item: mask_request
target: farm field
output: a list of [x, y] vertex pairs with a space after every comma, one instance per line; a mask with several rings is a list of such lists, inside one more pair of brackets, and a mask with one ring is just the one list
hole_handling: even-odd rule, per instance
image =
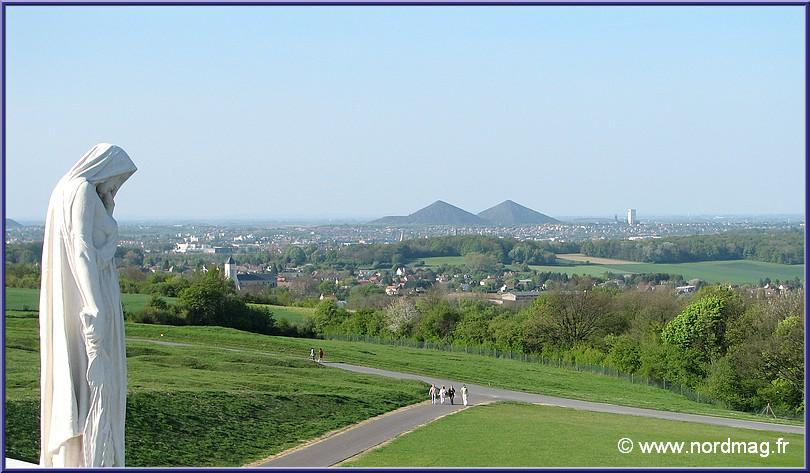
[[[586, 257], [594, 264], [578, 264], [572, 260], [560, 259], [560, 265], [530, 265], [530, 268], [542, 272], [550, 272], [565, 273], [571, 276], [575, 274], [605, 277], [606, 272], [612, 272], [620, 274], [653, 273], [681, 274], [686, 280], [698, 278], [710, 283], [755, 283], [765, 278], [784, 280], [792, 279], [796, 277], [804, 279], [804, 265], [789, 265], [746, 260], [713, 261], [675, 264], [651, 263], [595, 264], [597, 258]], [[444, 265], [464, 265], [464, 257], [460, 256], [450, 257], [422, 258], [426, 266], [433, 267]]]
[[[259, 352], [237, 341], [242, 337], [253, 335], [216, 327], [168, 327], [127, 323], [128, 399], [126, 433], [127, 467], [210, 466], [239, 466], [262, 459], [331, 431], [422, 400], [427, 387], [416, 381], [400, 381], [350, 373], [312, 363], [303, 355], [273, 343], [274, 337], [256, 336], [267, 342]], [[38, 461], [39, 427], [39, 345], [37, 312], [6, 311], [6, 362], [6, 456], [34, 463]], [[157, 345], [142, 339], [164, 340], [159, 332], [191, 333], [199, 345], [189, 347]], [[231, 340], [230, 350], [223, 349], [219, 332], [226, 332]]]
[[[799, 435], [702, 425], [698, 428], [692, 423], [583, 411], [559, 407], [512, 403], [498, 403], [473, 407], [440, 419], [397, 438], [389, 443], [341, 464], [341, 466], [376, 467], [679, 467], [802, 467], [804, 462], [804, 438]], [[689, 450], [691, 442], [722, 442], [729, 438], [736, 442], [757, 442], [757, 453], [727, 454], [719, 453], [642, 453], [637, 442], [632, 453], [619, 453], [618, 443], [623, 437], [638, 442], [656, 441], [685, 442], [684, 452]], [[789, 442], [783, 453], [777, 454], [776, 440], [780, 437]], [[760, 444], [770, 442], [767, 457], [760, 456]]]
[[424, 261], [426, 267], [436, 267], [444, 265], [454, 265], [458, 266], [463, 265], [465, 260], [464, 256], [447, 256], [443, 257], [438, 257], [418, 258], [417, 261]]
[[804, 279], [804, 265], [789, 265], [746, 260], [731, 260], [729, 261], [716, 261], [670, 264], [646, 263], [595, 265], [553, 266], [530, 266], [538, 271], [545, 271], [564, 272], [570, 275], [575, 274], [603, 275], [608, 271], [621, 274], [636, 273], [657, 273], [680, 274], [687, 280], [697, 278], [712, 283], [755, 283], [765, 278], [785, 280], [797, 277]]
[[590, 256], [579, 253], [573, 253], [569, 254], [557, 254], [556, 256], [558, 260], [571, 261], [579, 263], [584, 263], [588, 262], [592, 264], [633, 264], [637, 262], [632, 261], [608, 258], [603, 258]]

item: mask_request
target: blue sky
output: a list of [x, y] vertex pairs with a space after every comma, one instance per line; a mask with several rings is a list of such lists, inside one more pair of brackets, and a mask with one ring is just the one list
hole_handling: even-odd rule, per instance
[[612, 216], [634, 206], [643, 215], [804, 213], [804, 18], [799, 7], [39, 7], [7, 6], [7, 96], [6, 215], [23, 220], [43, 220], [50, 192], [58, 179], [97, 141], [123, 146], [140, 169], [118, 194], [118, 218], [357, 218], [409, 213], [439, 198], [476, 213], [508, 198], [550, 215]]

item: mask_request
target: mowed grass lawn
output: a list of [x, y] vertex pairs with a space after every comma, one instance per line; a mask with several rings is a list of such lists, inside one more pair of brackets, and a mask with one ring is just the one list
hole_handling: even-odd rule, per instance
[[[285, 344], [275, 346], [273, 337], [241, 333], [235, 330], [216, 327], [177, 327], [155, 326], [128, 323], [126, 327], [128, 376], [126, 439], [127, 467], [211, 466], [234, 467], [257, 461], [338, 428], [423, 400], [426, 387], [423, 383], [359, 375], [314, 364], [302, 354], [288, 350]], [[39, 340], [37, 312], [6, 311], [6, 350], [6, 456], [37, 464], [39, 453]], [[162, 340], [161, 332], [186, 334], [182, 338], [192, 338], [199, 344], [189, 347], [159, 345], [148, 340]], [[239, 342], [242, 337], [263, 339], [262, 350], [258, 351]], [[222, 338], [229, 340], [229, 349], [223, 349]]]
[[[397, 438], [388, 444], [346, 462], [340, 466], [385, 467], [688, 467], [801, 467], [804, 463], [804, 438], [799, 435], [741, 429], [631, 416], [583, 411], [565, 408], [512, 403], [497, 403], [473, 407], [440, 419]], [[720, 448], [717, 453], [699, 453], [701, 446], [692, 453], [642, 453], [638, 442], [660, 441], [665, 442], [686, 442], [683, 452], [688, 452], [692, 442], [723, 442], [730, 438], [733, 442], [745, 442], [749, 453], [723, 454]], [[624, 438], [634, 441], [631, 453], [619, 453], [618, 442]], [[781, 437], [789, 443], [782, 453], [777, 453], [776, 440]], [[769, 442], [766, 455], [762, 442]], [[713, 448], [705, 445], [707, 452]]]
[[[698, 278], [710, 283], [755, 283], [764, 278], [787, 280], [797, 277], [804, 279], [804, 265], [789, 265], [746, 260], [714, 261], [672, 264], [644, 263], [620, 264], [577, 264], [570, 261], [561, 259], [559, 265], [530, 265], [530, 268], [542, 272], [566, 273], [570, 276], [575, 274], [604, 277], [607, 272], [623, 274], [654, 273], [681, 274], [686, 280]], [[423, 258], [427, 267], [434, 267], [445, 265], [454, 265], [459, 266], [464, 264], [464, 256], [446, 257]]]

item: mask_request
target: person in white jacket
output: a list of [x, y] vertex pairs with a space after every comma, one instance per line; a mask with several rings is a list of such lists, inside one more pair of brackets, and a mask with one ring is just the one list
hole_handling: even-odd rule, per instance
[[467, 384], [464, 384], [461, 389], [461, 393], [462, 397], [463, 405], [466, 406], [468, 405], [468, 389], [466, 385]]
[[444, 386], [442, 386], [439, 392], [440, 398], [440, 403], [443, 404], [444, 404], [446, 392], [446, 387]]

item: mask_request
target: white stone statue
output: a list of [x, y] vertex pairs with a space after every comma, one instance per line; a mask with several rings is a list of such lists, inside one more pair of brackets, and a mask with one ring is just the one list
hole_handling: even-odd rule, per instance
[[124, 466], [124, 436], [127, 378], [123, 318], [118, 278], [114, 260], [118, 236], [117, 223], [113, 218], [114, 198], [119, 188], [137, 169], [123, 149], [109, 144], [98, 144], [82, 157], [58, 183], [51, 196], [47, 213], [43, 251], [40, 303], [41, 383], [41, 448], [40, 465], [44, 467], [79, 467]]

